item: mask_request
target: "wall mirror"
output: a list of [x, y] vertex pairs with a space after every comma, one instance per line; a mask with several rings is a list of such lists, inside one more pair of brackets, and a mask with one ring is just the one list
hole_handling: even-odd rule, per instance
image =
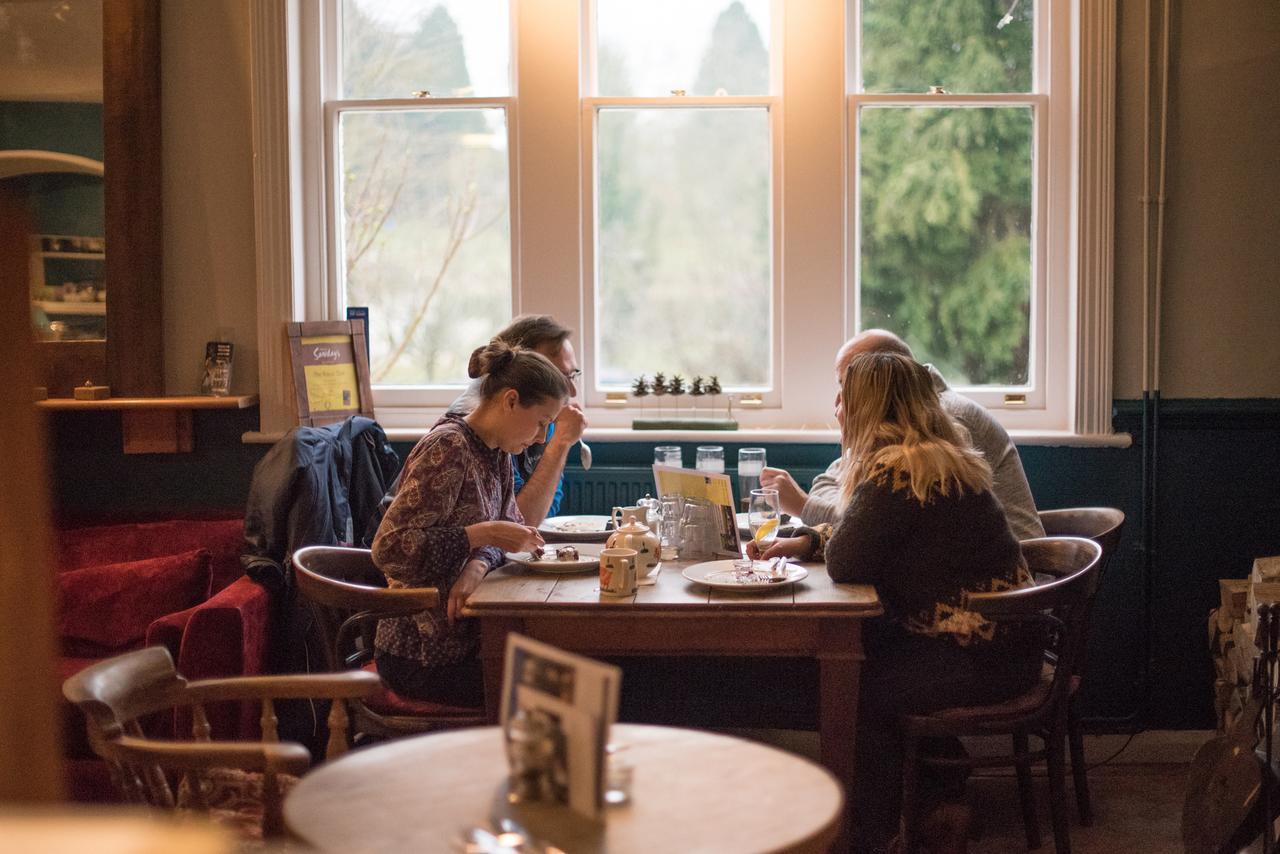
[[160, 259], [161, 253], [159, 83], [159, 12], [157, 0], [0, 0], [0, 178], [15, 185], [29, 207], [28, 276], [32, 320], [50, 396], [70, 396], [72, 387], [86, 381], [111, 385], [113, 395], [159, 395], [163, 390]]

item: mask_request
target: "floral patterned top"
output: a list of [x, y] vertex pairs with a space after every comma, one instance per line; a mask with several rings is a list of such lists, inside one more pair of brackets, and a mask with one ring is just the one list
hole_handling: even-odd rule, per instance
[[433, 667], [466, 661], [478, 654], [479, 636], [474, 620], [462, 619], [449, 626], [446, 617], [448, 593], [470, 559], [477, 558], [493, 569], [506, 561], [501, 550], [493, 546], [471, 549], [465, 529], [468, 525], [493, 520], [524, 521], [515, 501], [510, 456], [499, 448], [488, 448], [460, 415], [446, 415], [419, 441], [407, 458], [395, 498], [381, 523], [372, 546], [372, 557], [392, 587], [437, 587], [441, 598], [435, 610], [416, 616], [380, 620], [374, 644], [380, 650]]

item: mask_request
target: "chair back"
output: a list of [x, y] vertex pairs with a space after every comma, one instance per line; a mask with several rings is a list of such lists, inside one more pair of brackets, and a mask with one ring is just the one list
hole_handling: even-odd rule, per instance
[[1047, 537], [1080, 537], [1092, 540], [1102, 548], [1099, 576], [1105, 573], [1106, 568], [1120, 541], [1126, 517], [1120, 509], [1104, 507], [1083, 507], [1039, 511], [1039, 517]]
[[387, 588], [384, 576], [373, 561], [370, 550], [335, 546], [314, 546], [301, 549], [293, 554], [296, 587], [308, 601], [325, 638], [326, 655], [330, 670], [357, 669], [372, 660], [377, 622], [383, 618], [414, 615], [435, 607], [440, 599], [437, 588]]
[[1021, 541], [1020, 546], [1032, 576], [1048, 576], [1053, 579], [1033, 586], [995, 592], [970, 594], [965, 598], [968, 607], [995, 622], [1028, 624], [1042, 627], [1045, 631], [1046, 659], [1053, 669], [1050, 691], [1046, 699], [1049, 706], [1058, 703], [1065, 712], [1064, 700], [1069, 689], [1071, 677], [1078, 672], [1087, 630], [1088, 605], [1096, 588], [1102, 553], [1102, 547], [1091, 540], [1077, 537], [1048, 537]]
[[[167, 648], [155, 645], [93, 664], [64, 681], [62, 694], [85, 714], [91, 747], [110, 767], [114, 782], [128, 801], [168, 809], [183, 807], [210, 809], [217, 776], [240, 772], [259, 775], [254, 782], [260, 790], [261, 830], [265, 836], [283, 832], [279, 775], [299, 775], [309, 768], [312, 756], [301, 744], [277, 742], [274, 699], [317, 697], [344, 700], [367, 696], [380, 687], [374, 674], [243, 677], [189, 681], [177, 673]], [[248, 699], [262, 701], [262, 741], [213, 742], [206, 707], [212, 703]], [[177, 707], [190, 707], [193, 733], [190, 740], [152, 739], [146, 734], [147, 717]], [[345, 702], [334, 702], [328, 723], [333, 734], [326, 754], [332, 758], [346, 750], [347, 718]]]

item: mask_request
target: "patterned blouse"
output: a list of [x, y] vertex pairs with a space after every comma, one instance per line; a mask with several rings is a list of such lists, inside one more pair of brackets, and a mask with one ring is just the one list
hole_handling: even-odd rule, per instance
[[373, 559], [393, 587], [437, 587], [441, 598], [435, 610], [416, 616], [380, 620], [375, 640], [376, 648], [432, 667], [457, 663], [476, 657], [480, 641], [474, 619], [461, 619], [449, 626], [446, 617], [448, 593], [470, 559], [479, 559], [493, 569], [506, 561], [501, 550], [493, 546], [470, 548], [465, 527], [475, 523], [498, 520], [524, 522], [514, 499], [512, 468], [509, 455], [500, 449], [487, 447], [460, 415], [446, 415], [417, 443], [405, 463], [397, 493], [381, 523], [372, 546]]

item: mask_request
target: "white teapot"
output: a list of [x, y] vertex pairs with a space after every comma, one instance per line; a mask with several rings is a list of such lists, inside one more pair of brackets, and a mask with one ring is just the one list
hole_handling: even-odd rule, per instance
[[615, 530], [609, 537], [606, 543], [606, 548], [624, 548], [633, 549], [637, 552], [636, 565], [636, 573], [639, 578], [651, 577], [660, 559], [661, 547], [659, 539], [648, 526], [639, 521], [639, 514], [634, 511], [644, 508], [625, 508], [615, 507], [612, 515], [614, 520]]

